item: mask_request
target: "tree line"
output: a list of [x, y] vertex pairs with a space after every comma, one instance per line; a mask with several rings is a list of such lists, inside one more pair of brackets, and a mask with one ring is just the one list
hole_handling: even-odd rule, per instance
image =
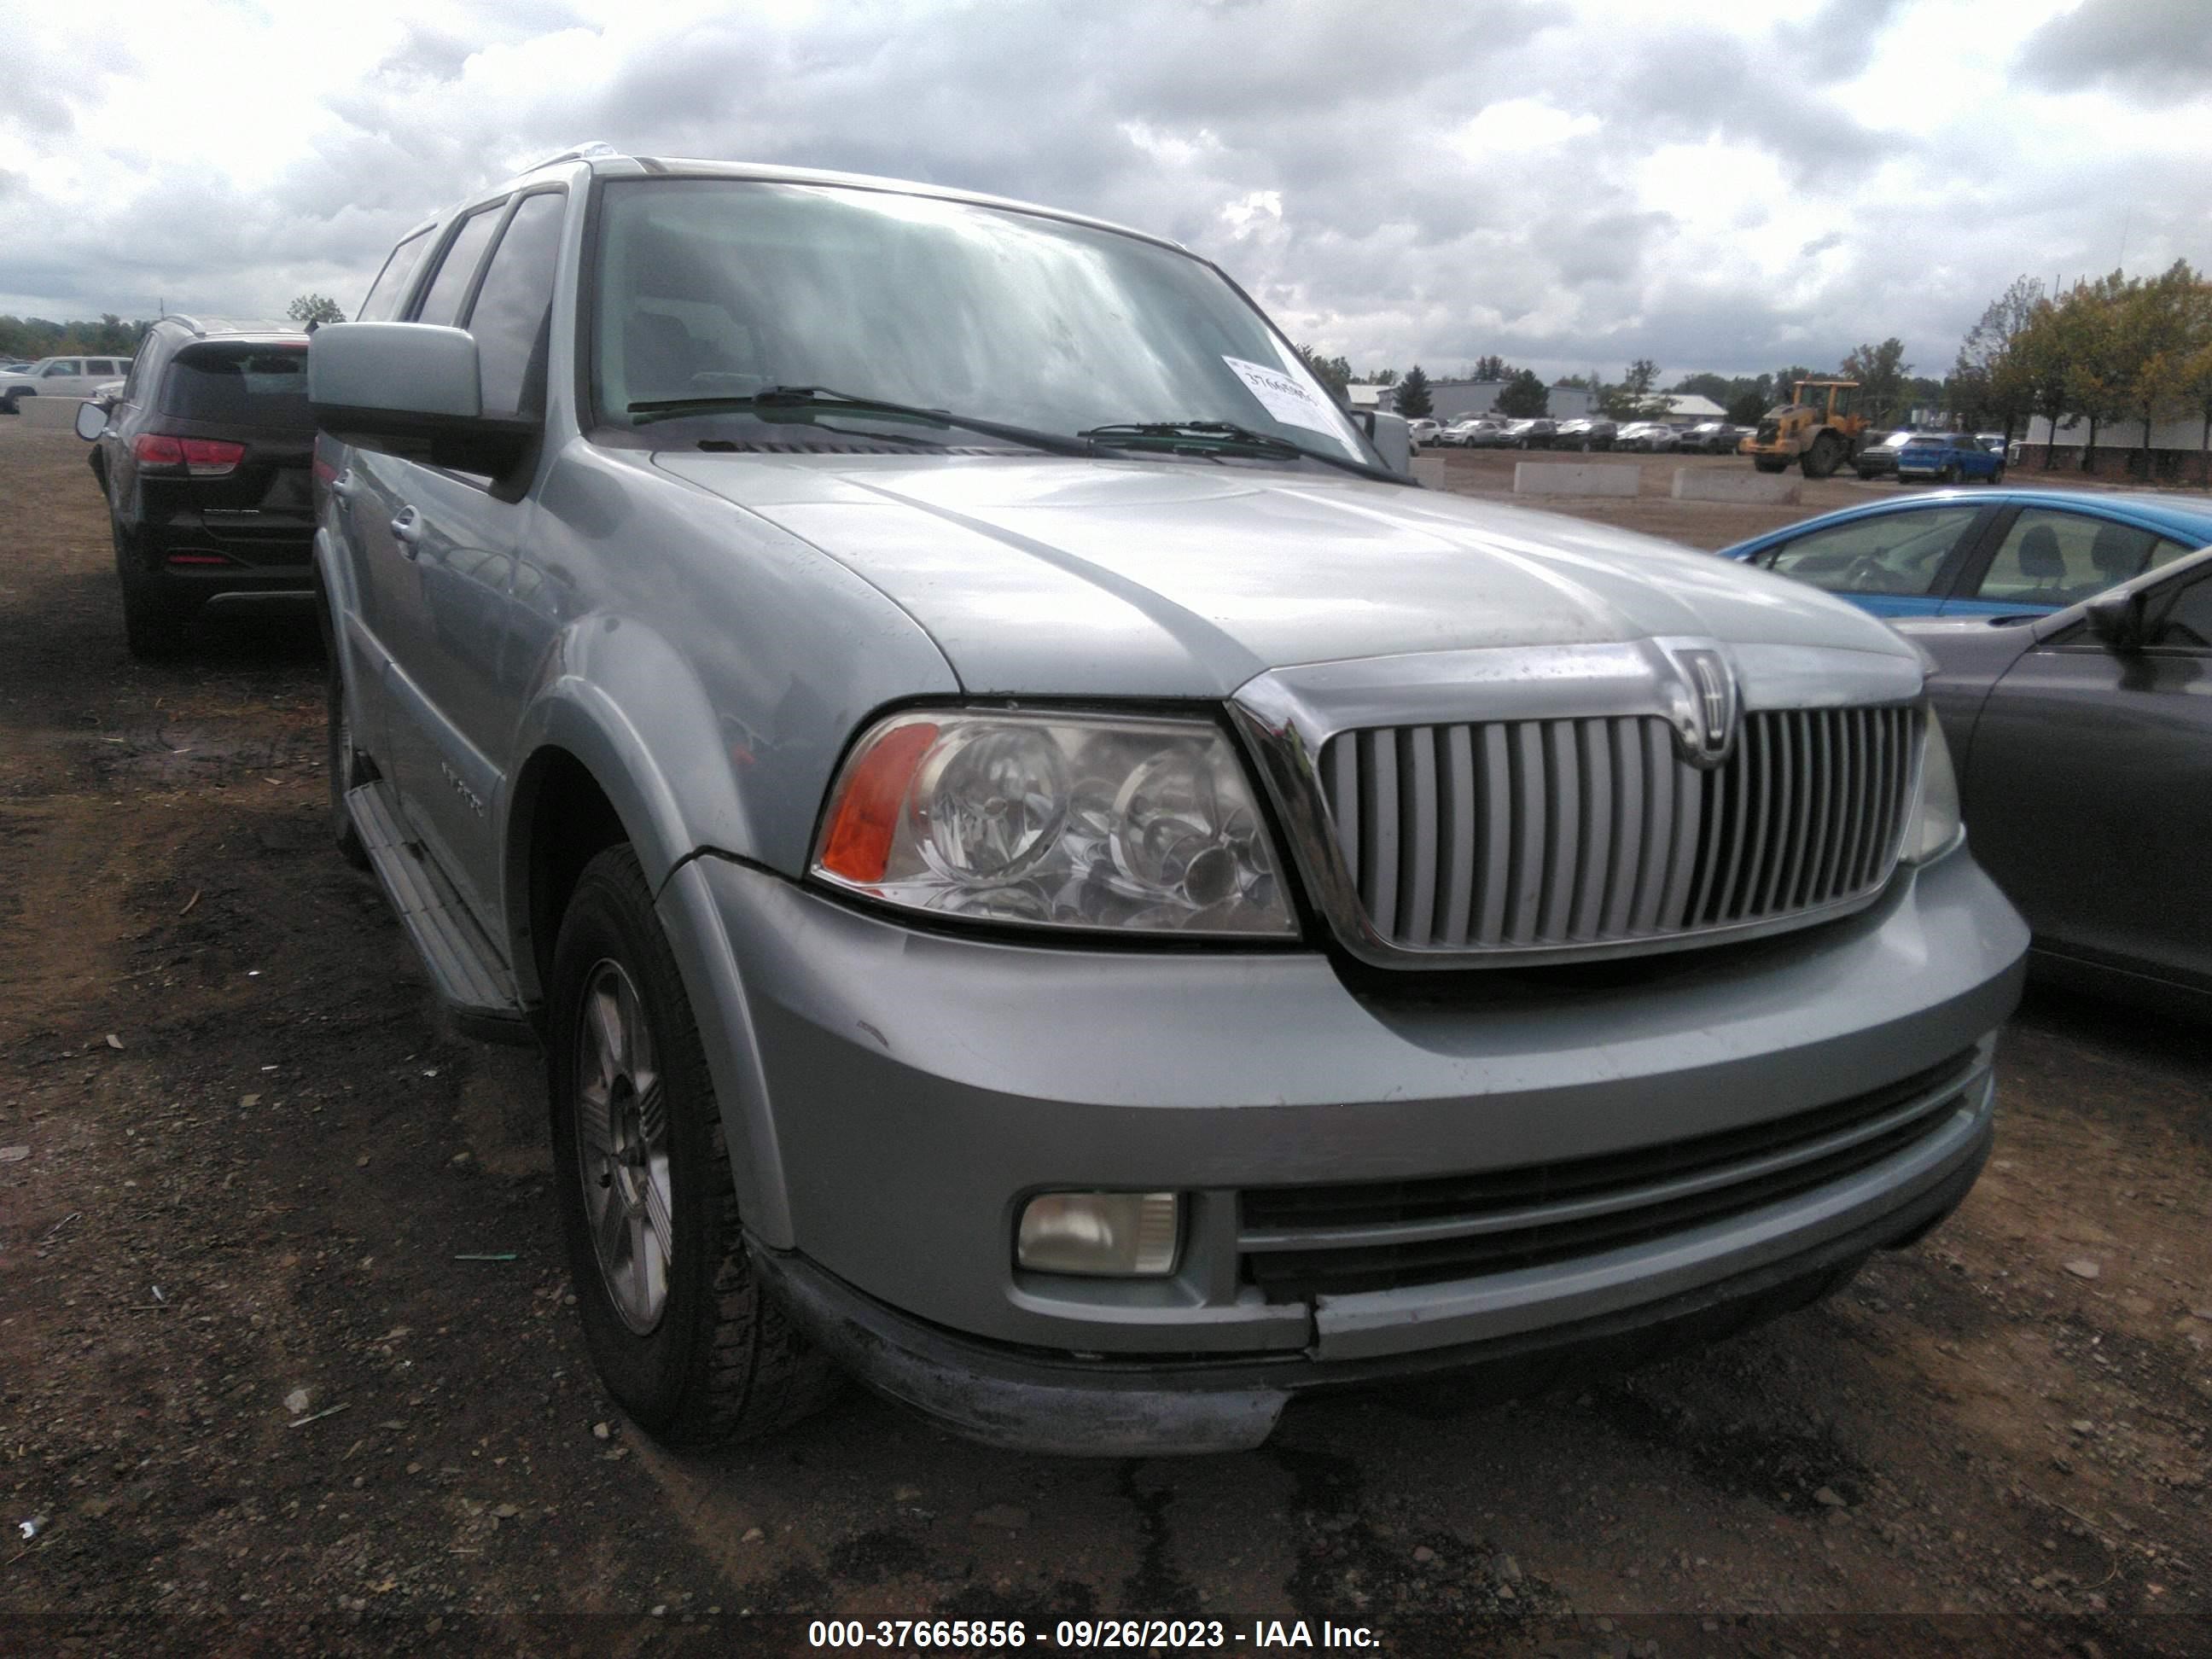
[[0, 356], [13, 360], [34, 361], [42, 357], [74, 355], [131, 356], [152, 323], [145, 319], [127, 322], [111, 313], [95, 321], [58, 322], [42, 318], [0, 315]]
[[[115, 313], [106, 313], [97, 321], [58, 322], [42, 318], [0, 315], [0, 358], [27, 361], [65, 356], [134, 356], [142, 340], [157, 319], [125, 320]], [[306, 327], [346, 320], [336, 301], [312, 291], [295, 297], [288, 307], [287, 317]]]
[[[1950, 379], [1950, 406], [1961, 417], [2011, 431], [2031, 416], [2042, 416], [2055, 428], [2069, 416], [2088, 422], [2080, 468], [2094, 470], [2100, 430], [2114, 426], [2138, 428], [2136, 471], [2150, 476], [2152, 428], [2160, 422], [2191, 417], [2199, 422], [2200, 478], [2212, 483], [2212, 281], [2181, 259], [2154, 277], [2127, 277], [2118, 270], [2050, 295], [2038, 279], [2022, 276], [1990, 303], [1962, 343]], [[2055, 465], [2055, 447], [2045, 451], [2045, 467]]]

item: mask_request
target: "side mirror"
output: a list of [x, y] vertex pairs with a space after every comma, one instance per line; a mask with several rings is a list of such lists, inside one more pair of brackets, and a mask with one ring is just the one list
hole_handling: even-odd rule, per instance
[[2115, 653], [2128, 654], [2142, 650], [2145, 635], [2144, 595], [2136, 592], [2112, 592], [2097, 597], [2084, 604], [2084, 617], [2090, 630], [2101, 643]]
[[1395, 472], [1409, 475], [1413, 472], [1410, 423], [1408, 418], [1391, 413], [1363, 410], [1353, 414], [1353, 421], [1362, 428], [1374, 445], [1385, 465]]
[[344, 443], [458, 471], [496, 477], [511, 472], [539, 437], [539, 422], [529, 417], [483, 414], [477, 342], [465, 330], [413, 323], [356, 323], [325, 325], [311, 337], [307, 393], [319, 427]]
[[75, 430], [81, 439], [89, 441], [98, 440], [108, 425], [108, 407], [106, 400], [83, 402], [79, 404], [75, 419]]

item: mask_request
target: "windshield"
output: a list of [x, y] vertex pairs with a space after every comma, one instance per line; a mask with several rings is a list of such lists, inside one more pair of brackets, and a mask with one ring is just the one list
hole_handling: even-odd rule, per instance
[[[689, 398], [743, 398], [771, 386], [816, 386], [1068, 435], [1110, 422], [1217, 421], [1368, 461], [1353, 426], [1267, 321], [1212, 269], [1193, 258], [1139, 239], [1031, 214], [876, 190], [742, 179], [611, 180], [605, 191], [596, 258], [592, 385], [603, 421], [632, 425], [632, 405]], [[915, 430], [891, 417], [840, 410], [814, 416], [837, 427]], [[730, 410], [691, 417], [720, 426], [775, 417], [770, 410]], [[775, 441], [804, 443], [820, 427], [775, 421]]]

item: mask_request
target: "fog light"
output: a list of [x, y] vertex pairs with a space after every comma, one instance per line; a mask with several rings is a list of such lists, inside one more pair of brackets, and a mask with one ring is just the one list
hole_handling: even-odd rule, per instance
[[1162, 1276], [1173, 1273], [1178, 1251], [1179, 1194], [1171, 1193], [1058, 1193], [1031, 1199], [1020, 1218], [1017, 1257], [1020, 1267], [1039, 1271], [1085, 1275]]

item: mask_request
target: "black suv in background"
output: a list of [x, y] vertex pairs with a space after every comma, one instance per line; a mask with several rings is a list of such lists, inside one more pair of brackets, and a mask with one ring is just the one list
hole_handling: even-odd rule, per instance
[[173, 654], [186, 643], [193, 620], [205, 605], [310, 597], [313, 590], [311, 468], [315, 422], [306, 397], [307, 335], [288, 323], [226, 321], [171, 315], [155, 325], [142, 343], [122, 392], [82, 410], [77, 431], [94, 444], [89, 463], [108, 502], [130, 651], [143, 659]]

